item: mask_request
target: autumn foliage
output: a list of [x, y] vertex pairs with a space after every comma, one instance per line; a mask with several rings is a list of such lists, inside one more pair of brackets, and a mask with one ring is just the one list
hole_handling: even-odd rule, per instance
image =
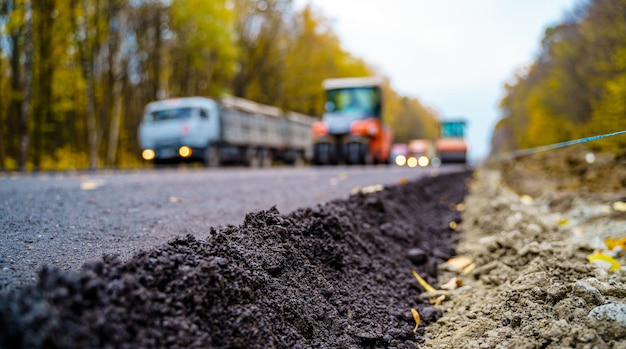
[[[541, 52], [531, 65], [516, 73], [515, 81], [505, 86], [506, 94], [500, 105], [504, 116], [496, 126], [492, 143], [494, 152], [503, 152], [515, 149], [534, 147], [596, 135], [626, 130], [626, 0], [592, 0], [580, 3], [561, 24], [548, 28], [542, 41]], [[617, 136], [589, 143], [596, 150], [617, 152], [626, 150], [626, 136]]]
[[[321, 82], [326, 78], [382, 75], [365, 61], [344, 50], [328, 19], [311, 5], [297, 9], [290, 0], [195, 0], [173, 1], [149, 0], [3, 0], [0, 5], [0, 139], [0, 170], [93, 169], [103, 167], [132, 167], [140, 165], [136, 133], [144, 107], [148, 102], [168, 97], [191, 96], [217, 97], [229, 94], [315, 116], [321, 116], [324, 106]], [[415, 99], [398, 95], [389, 84], [386, 93], [385, 116], [400, 141], [436, 135], [436, 113]]]

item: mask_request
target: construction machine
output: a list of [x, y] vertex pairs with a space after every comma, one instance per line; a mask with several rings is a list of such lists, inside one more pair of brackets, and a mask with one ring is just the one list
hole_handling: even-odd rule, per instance
[[337, 164], [341, 163], [350, 164], [361, 164], [388, 163], [390, 159], [390, 153], [393, 136], [392, 131], [384, 124], [382, 112], [382, 94], [383, 79], [378, 77], [365, 77], [361, 78], [351, 78], [329, 79], [323, 81], [323, 85], [326, 95], [325, 112], [321, 121], [315, 122], [312, 126], [313, 138], [313, 152], [312, 163], [318, 165]]

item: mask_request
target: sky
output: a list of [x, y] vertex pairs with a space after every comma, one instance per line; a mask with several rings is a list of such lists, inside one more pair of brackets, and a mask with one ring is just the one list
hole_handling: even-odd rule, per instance
[[418, 98], [422, 104], [434, 108], [443, 119], [462, 117], [468, 121], [467, 137], [470, 144], [470, 159], [479, 160], [488, 155], [491, 133], [495, 124], [502, 115], [497, 103], [504, 97], [504, 83], [514, 81], [515, 72], [533, 62], [539, 52], [545, 29], [562, 22], [580, 1], [576, 0], [296, 0], [296, 5], [301, 7], [309, 3], [329, 20], [344, 49], [372, 65], [383, 75], [389, 77], [393, 88], [401, 95]]

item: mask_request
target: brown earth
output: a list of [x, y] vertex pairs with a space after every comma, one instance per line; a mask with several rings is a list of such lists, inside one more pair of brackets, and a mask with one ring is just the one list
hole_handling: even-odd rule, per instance
[[445, 295], [445, 300], [437, 308], [444, 311], [444, 316], [426, 329], [426, 348], [626, 348], [626, 273], [624, 269], [608, 272], [610, 265], [604, 262], [590, 262], [587, 257], [594, 252], [601, 252], [614, 257], [622, 266], [626, 266], [625, 253], [618, 248], [610, 250], [605, 242], [607, 238], [626, 238], [626, 213], [623, 205], [626, 200], [626, 154], [590, 154], [585, 147], [577, 146], [529, 156], [504, 163], [495, 163], [477, 170], [465, 203], [462, 238], [457, 249], [458, 254], [469, 258], [474, 264], [468, 269], [460, 270], [449, 263], [442, 264], [439, 285], [459, 276], [461, 288], [422, 295], [425, 299]]
[[[0, 347], [21, 348], [362, 348], [412, 348], [423, 340], [425, 325], [434, 322], [442, 312], [419, 297], [420, 289], [410, 271], [414, 269], [431, 283], [435, 283], [439, 265], [454, 255], [458, 232], [450, 228], [450, 222], [460, 224], [460, 214], [455, 208], [465, 195], [468, 172], [434, 177], [381, 189], [377, 187], [365, 188], [346, 200], [340, 200], [282, 215], [275, 208], [247, 214], [242, 225], [211, 230], [204, 241], [188, 236], [178, 238], [159, 248], [143, 252], [124, 262], [112, 256], [88, 263], [78, 272], [64, 272], [53, 269], [42, 269], [37, 283], [0, 297]], [[421, 326], [416, 332], [412, 308], [421, 314]]]

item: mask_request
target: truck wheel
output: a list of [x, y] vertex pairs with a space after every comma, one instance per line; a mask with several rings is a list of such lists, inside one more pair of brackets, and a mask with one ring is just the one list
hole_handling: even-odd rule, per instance
[[273, 160], [272, 155], [270, 150], [263, 150], [262, 152], [261, 150], [260, 162], [260, 166], [266, 168], [271, 167], [272, 165]]
[[359, 145], [360, 163], [364, 165], [371, 165], [375, 162], [373, 156], [369, 150], [369, 145], [367, 144], [359, 144]]
[[218, 167], [221, 165], [221, 160], [219, 150], [216, 146], [210, 146], [205, 149], [205, 150], [203, 158], [203, 164], [205, 167], [209, 167], [213, 168]]
[[348, 143], [347, 145], [346, 143], [345, 155], [345, 159], [347, 164], [351, 165], [358, 164], [363, 162], [361, 144], [357, 143]]
[[294, 157], [292, 165], [295, 167], [300, 167], [304, 166], [305, 163], [304, 156], [301, 152], [296, 152], [294, 155]]
[[261, 159], [259, 153], [256, 149], [250, 149], [247, 151], [246, 158], [246, 163], [248, 167], [253, 168], [257, 168], [261, 166]]

